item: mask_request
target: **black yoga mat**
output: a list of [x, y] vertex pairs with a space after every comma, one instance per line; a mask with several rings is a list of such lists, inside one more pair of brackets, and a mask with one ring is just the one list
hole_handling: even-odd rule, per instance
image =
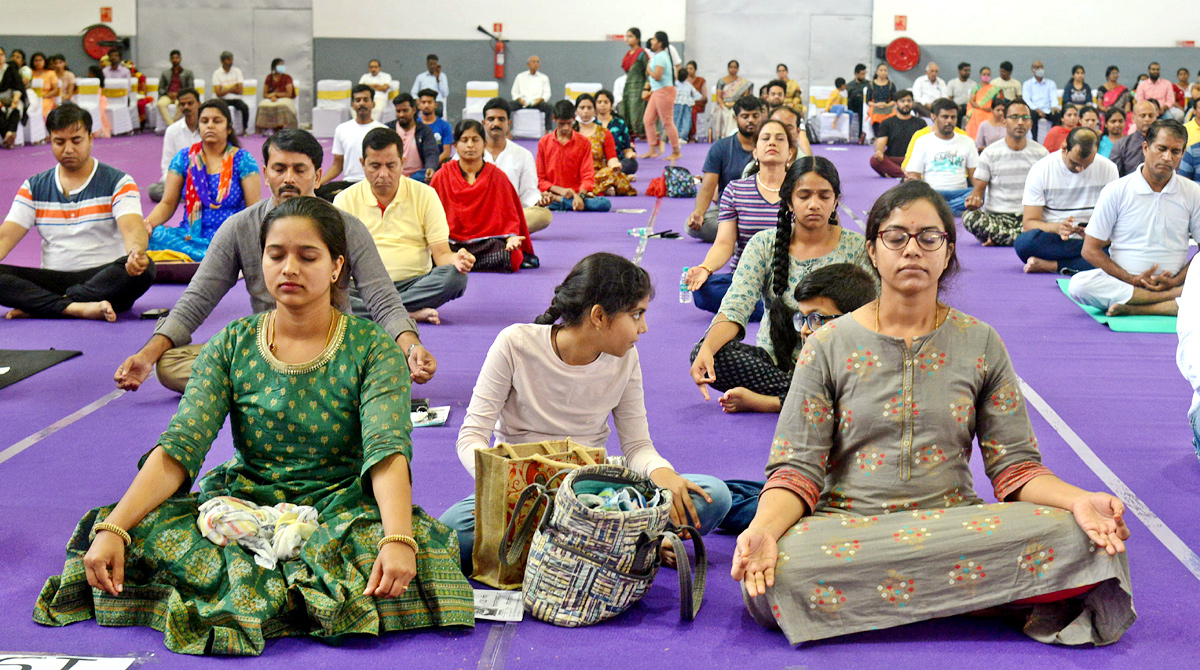
[[81, 354], [79, 351], [59, 350], [52, 349], [46, 350], [14, 350], [0, 349], [0, 369], [9, 368], [6, 372], [0, 374], [0, 390], [6, 387], [52, 366]]

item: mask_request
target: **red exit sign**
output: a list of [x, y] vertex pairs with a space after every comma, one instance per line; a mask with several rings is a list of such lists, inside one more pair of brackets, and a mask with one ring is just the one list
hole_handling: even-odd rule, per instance
[[907, 30], [907, 15], [894, 15], [894, 30], [898, 31], [902, 31]]

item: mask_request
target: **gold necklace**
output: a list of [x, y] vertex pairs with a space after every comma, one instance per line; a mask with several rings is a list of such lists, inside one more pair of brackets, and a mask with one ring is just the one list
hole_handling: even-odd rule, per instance
[[[940, 327], [948, 316], [949, 309], [947, 306], [946, 310], [939, 319], [937, 315], [942, 310], [942, 306], [938, 305], [935, 310], [935, 325], [934, 330]], [[877, 333], [881, 333], [879, 316], [880, 306], [880, 297], [875, 302], [875, 330]]]
[[[276, 350], [276, 345], [274, 340], [275, 330], [275, 321], [277, 310], [271, 312], [268, 327], [268, 349], [273, 355]], [[335, 329], [338, 322], [336, 310], [331, 308], [332, 313], [330, 327], [325, 342], [325, 347], [327, 347], [332, 338]]]

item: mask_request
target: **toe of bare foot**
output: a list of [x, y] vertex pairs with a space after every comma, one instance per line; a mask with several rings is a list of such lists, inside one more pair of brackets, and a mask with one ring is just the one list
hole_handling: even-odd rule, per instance
[[99, 304], [99, 312], [103, 319], [109, 322], [115, 322], [117, 317], [116, 313], [111, 304], [107, 301], [101, 301]]
[[6, 319], [13, 319], [28, 318], [28, 314], [19, 309], [13, 309], [6, 313], [5, 316]]
[[1034, 257], [1030, 257], [1024, 267], [1024, 272], [1029, 273], [1048, 273], [1057, 271], [1057, 262], [1050, 261]]
[[1128, 305], [1117, 303], [1109, 306], [1106, 312], [1107, 316], [1119, 316], [1129, 314], [1131, 311]]
[[674, 152], [667, 156], [666, 160], [670, 161], [673, 160], [677, 160], [682, 157], [680, 152]]
[[433, 308], [423, 308], [410, 313], [411, 318], [417, 321], [436, 325], [440, 324], [440, 319], [437, 310]]

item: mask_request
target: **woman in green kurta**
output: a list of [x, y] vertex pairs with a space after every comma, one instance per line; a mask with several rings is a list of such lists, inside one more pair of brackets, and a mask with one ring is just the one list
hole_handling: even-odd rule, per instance
[[[990, 326], [938, 302], [939, 281], [954, 264], [954, 217], [943, 200], [927, 183], [907, 182], [882, 195], [871, 212], [866, 229], [867, 249], [882, 281], [881, 298], [825, 325], [808, 339], [800, 355], [771, 449], [766, 483], [752, 524], [738, 539], [731, 572], [742, 584], [749, 610], [762, 625], [781, 628], [791, 644], [1001, 606], [1029, 607], [1024, 632], [1039, 641], [1068, 645], [1113, 643], [1134, 621], [1122, 503], [1111, 494], [1087, 492], [1063, 482], [1042, 464], [1018, 380], [1000, 338]], [[975, 495], [969, 463], [971, 443], [977, 436], [998, 503], [986, 504]]]
[[626, 79], [617, 112], [629, 125], [635, 138], [645, 136], [643, 120], [646, 104], [642, 94], [647, 82], [647, 68], [650, 57], [641, 45], [641, 30], [635, 27], [628, 30], [625, 36], [625, 42], [630, 47], [623, 59], [622, 67], [626, 73]]
[[[33, 619], [46, 625], [63, 625], [94, 617], [103, 626], [147, 625], [165, 633], [165, 645], [175, 653], [253, 655], [262, 653], [266, 638], [305, 635], [328, 639], [355, 633], [373, 634], [427, 626], [473, 626], [473, 592], [459, 571], [456, 535], [411, 503], [409, 377], [403, 352], [377, 324], [334, 311], [330, 298], [332, 284], [344, 280], [345, 237], [339, 212], [316, 198], [296, 197], [275, 208], [263, 224], [263, 274], [278, 310], [237, 320], [211, 339], [201, 352], [178, 411], [156, 448], [143, 458], [138, 475], [119, 503], [89, 511], [70, 538], [63, 574], [48, 579], [37, 602]], [[236, 542], [219, 548], [197, 528], [198, 505], [216, 496], [233, 496], [264, 506], [285, 502], [316, 507], [319, 528], [303, 543], [298, 557], [267, 570]], [[207, 452], [228, 414], [237, 454], [199, 479], [199, 494], [189, 492]]]

